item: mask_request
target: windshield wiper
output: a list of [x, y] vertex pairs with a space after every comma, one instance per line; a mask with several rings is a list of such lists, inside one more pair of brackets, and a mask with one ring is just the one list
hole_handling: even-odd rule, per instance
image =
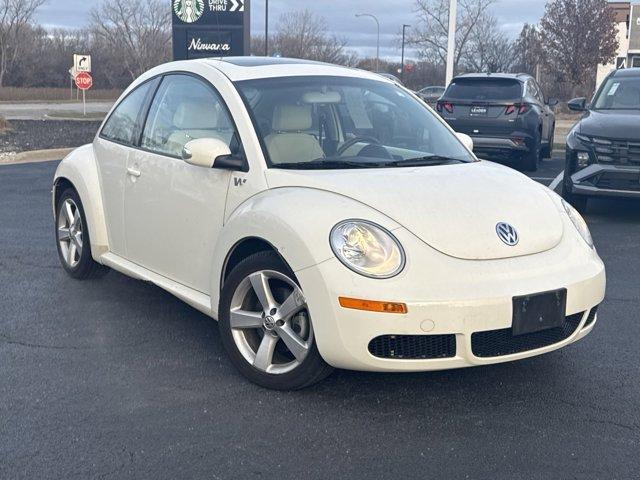
[[380, 168], [394, 164], [391, 162], [363, 162], [347, 160], [320, 159], [307, 162], [275, 163], [272, 168], [274, 168], [308, 170], [325, 169], [346, 169], [369, 168]]
[[428, 155], [426, 156], [418, 157], [402, 160], [398, 160], [390, 163], [389, 165], [394, 166], [402, 166], [406, 167], [415, 166], [423, 166], [442, 165], [456, 163], [468, 163], [464, 160], [460, 159], [446, 156], [436, 155]]

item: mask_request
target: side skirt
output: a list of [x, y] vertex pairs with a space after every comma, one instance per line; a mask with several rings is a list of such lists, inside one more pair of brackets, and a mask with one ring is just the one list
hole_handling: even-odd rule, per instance
[[150, 282], [172, 294], [194, 308], [207, 315], [212, 317], [211, 300], [210, 296], [206, 295], [144, 268], [115, 254], [109, 252], [104, 254], [100, 258], [100, 262], [123, 274], [136, 279]]

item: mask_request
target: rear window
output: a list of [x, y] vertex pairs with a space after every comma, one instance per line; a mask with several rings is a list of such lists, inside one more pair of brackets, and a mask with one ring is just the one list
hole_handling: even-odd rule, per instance
[[510, 100], [522, 98], [522, 87], [521, 83], [515, 80], [503, 79], [459, 79], [450, 85], [445, 94], [447, 98], [462, 100]]

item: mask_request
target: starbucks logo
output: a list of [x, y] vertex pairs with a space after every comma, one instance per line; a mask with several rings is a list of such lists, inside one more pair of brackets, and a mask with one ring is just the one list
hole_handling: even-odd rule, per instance
[[174, 0], [173, 3], [174, 12], [179, 19], [186, 23], [194, 23], [202, 16], [205, 7], [204, 0]]

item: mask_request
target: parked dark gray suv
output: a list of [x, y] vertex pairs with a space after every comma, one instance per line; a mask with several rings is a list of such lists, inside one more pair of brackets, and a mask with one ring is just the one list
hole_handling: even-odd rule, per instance
[[522, 170], [535, 172], [542, 157], [549, 157], [553, 148], [555, 125], [555, 115], [552, 108], [559, 102], [555, 99], [546, 100], [541, 89], [533, 77], [526, 74], [464, 74], [454, 79], [436, 105], [437, 111], [457, 132], [468, 134], [474, 141], [474, 151], [479, 157], [497, 160], [515, 161]]
[[577, 98], [568, 103], [570, 110], [586, 112], [570, 132], [567, 138], [566, 161], [563, 185], [563, 197], [579, 210], [585, 210], [589, 196], [619, 196], [640, 198], [640, 68], [613, 71], [603, 82], [590, 103], [584, 98]]

